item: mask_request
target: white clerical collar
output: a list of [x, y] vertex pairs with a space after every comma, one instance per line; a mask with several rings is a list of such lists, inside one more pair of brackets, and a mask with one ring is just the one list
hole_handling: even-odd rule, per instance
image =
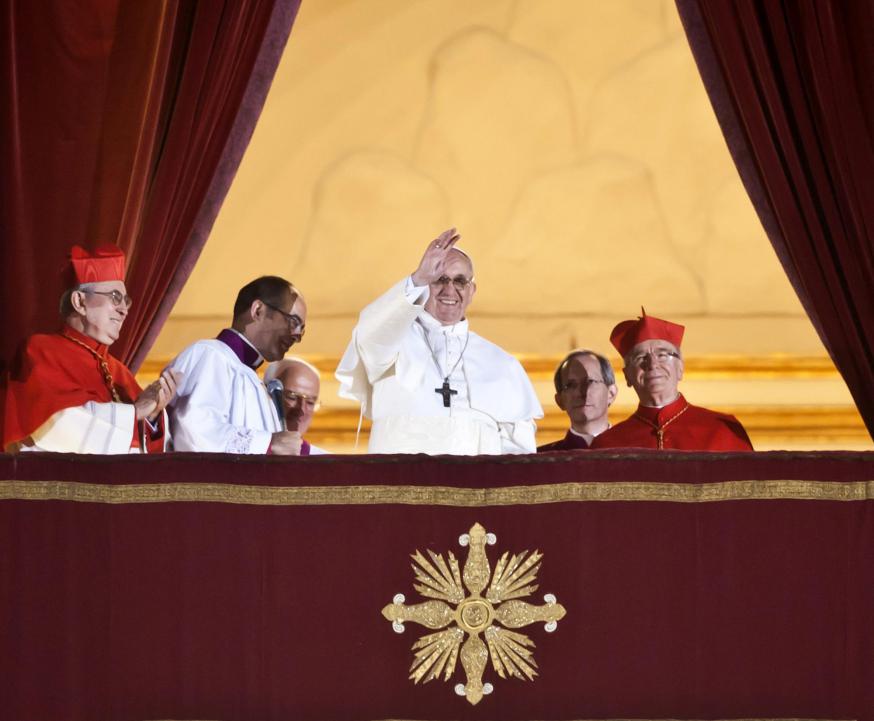
[[[588, 434], [577, 432], [573, 427], [569, 427], [569, 432], [576, 436], [584, 439], [588, 441], [599, 435], [604, 431]], [[608, 429], [612, 426], [608, 423], [607, 427], [604, 430]]]
[[448, 325], [443, 324], [429, 313], [425, 311], [418, 318], [426, 330], [430, 333], [438, 331], [454, 335], [464, 335], [468, 333], [469, 327], [468, 320], [465, 318], [456, 323]]

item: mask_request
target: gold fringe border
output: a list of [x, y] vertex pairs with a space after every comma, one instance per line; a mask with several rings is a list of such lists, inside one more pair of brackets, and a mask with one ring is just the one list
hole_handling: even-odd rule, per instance
[[211, 483], [166, 483], [111, 485], [62, 481], [31, 481], [12, 480], [0, 482], [0, 500], [64, 501], [112, 504], [133, 504], [183, 502], [199, 502], [270, 506], [372, 505], [383, 504], [477, 507], [544, 504], [570, 502], [654, 502], [699, 503], [748, 500], [785, 500], [862, 501], [874, 499], [874, 481], [840, 482], [801, 480], [743, 480], [695, 484], [640, 482], [579, 482], [480, 489], [444, 486], [424, 486], [352, 485], [280, 487]]

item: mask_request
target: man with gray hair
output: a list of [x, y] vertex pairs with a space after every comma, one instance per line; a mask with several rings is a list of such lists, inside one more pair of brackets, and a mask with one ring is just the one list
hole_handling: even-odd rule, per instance
[[643, 310], [640, 317], [621, 322], [612, 331], [610, 341], [623, 358], [626, 383], [634, 389], [640, 401], [637, 410], [630, 416], [594, 440], [592, 449], [635, 448], [663, 450], [729, 451], [753, 451], [752, 445], [742, 424], [733, 416], [690, 404], [679, 391], [678, 384], [683, 377], [684, 367], [681, 345], [685, 329], [682, 325], [646, 314]]
[[287, 430], [299, 433], [302, 438], [300, 456], [326, 454], [326, 451], [312, 444], [303, 437], [309, 428], [314, 414], [319, 409], [320, 379], [319, 370], [302, 358], [289, 357], [269, 364], [264, 375], [265, 385], [276, 379], [282, 383], [284, 412]]
[[3, 432], [2, 451], [39, 451], [106, 454], [138, 452], [163, 452], [166, 441], [164, 408], [174, 395], [181, 375], [167, 369], [143, 391], [128, 367], [109, 353], [109, 348], [118, 338], [132, 304], [125, 285], [125, 255], [117, 246], [106, 244], [91, 250], [75, 245], [70, 252], [70, 263], [66, 273], [67, 288], [60, 301], [62, 325], [57, 333], [31, 335], [16, 358], [7, 380], [2, 422]]
[[556, 403], [569, 417], [571, 424], [564, 438], [538, 447], [538, 452], [565, 450], [584, 450], [589, 448], [593, 439], [609, 427], [608, 410], [618, 393], [614, 372], [610, 363], [605, 357], [589, 350], [574, 350], [564, 358], [557, 368], [554, 377]]

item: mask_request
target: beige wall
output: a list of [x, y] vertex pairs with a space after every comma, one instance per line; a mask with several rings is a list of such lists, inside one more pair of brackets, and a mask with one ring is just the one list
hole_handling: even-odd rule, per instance
[[[794, 357], [823, 358], [825, 353], [777, 261], [736, 174], [694, 64], [672, 0], [306, 0], [303, 5], [252, 142], [202, 257], [151, 354], [155, 366], [191, 341], [225, 326], [238, 287], [259, 274], [272, 273], [291, 278], [307, 296], [311, 315], [301, 353], [331, 359], [341, 354], [361, 306], [415, 267], [423, 245], [445, 227], [456, 225], [475, 261], [479, 289], [471, 314], [476, 330], [514, 352], [553, 359], [580, 344], [608, 351], [609, 328], [640, 309], [688, 324], [684, 347], [688, 357], [758, 359], [786, 353], [788, 369]], [[771, 382], [764, 402], [761, 387], [726, 378], [720, 386], [699, 389], [698, 403], [729, 400], [731, 408], [796, 405], [804, 388]], [[808, 396], [807, 404], [847, 408], [852, 400], [832, 370], [828, 387]], [[619, 402], [633, 403], [626, 390]]]

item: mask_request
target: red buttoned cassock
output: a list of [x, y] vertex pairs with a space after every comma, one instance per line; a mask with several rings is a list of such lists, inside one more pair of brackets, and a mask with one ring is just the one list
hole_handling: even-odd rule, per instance
[[[620, 448], [636, 448], [717, 451], [753, 451], [752, 445], [744, 428], [735, 417], [690, 404], [679, 393], [677, 399], [661, 408], [639, 406], [632, 416], [606, 431], [593, 440], [591, 449]], [[679, 349], [684, 335], [684, 326], [646, 314], [642, 308], [642, 315], [635, 320], [627, 320], [620, 323], [611, 332], [610, 341], [623, 358], [627, 357], [639, 343], [650, 340], [664, 340]]]
[[753, 447], [743, 426], [733, 415], [725, 414], [690, 404], [681, 394], [677, 400], [661, 408], [639, 407], [633, 415], [597, 436], [591, 444], [591, 449], [624, 448], [642, 448], [659, 449], [659, 428], [662, 432], [662, 449], [715, 451], [752, 451]]
[[[104, 359], [121, 403], [132, 404], [142, 390], [133, 375], [125, 365], [108, 353], [108, 347], [66, 325], [60, 332], [53, 334], [39, 334], [30, 337], [14, 362], [6, 389], [3, 430], [3, 450], [28, 438], [39, 429], [57, 412], [69, 408], [82, 406], [89, 402], [108, 403], [115, 401], [105, 378], [97, 355]], [[163, 416], [158, 421], [159, 432], [146, 434], [148, 452], [160, 452], [163, 448]], [[137, 422], [131, 424], [131, 447], [139, 447]], [[84, 344], [90, 351], [78, 343]]]
[[[127, 367], [108, 353], [108, 346], [66, 325], [58, 333], [31, 335], [16, 356], [5, 381], [2, 426], [2, 447], [4, 451], [17, 449], [19, 444], [38, 450], [65, 452], [118, 453], [140, 446], [140, 424], [136, 421], [133, 403], [142, 390]], [[72, 248], [66, 281], [69, 288], [83, 284], [124, 279], [125, 259], [123, 252], [114, 245], [105, 245], [92, 252], [78, 246]], [[164, 450], [164, 418], [162, 413], [154, 428], [144, 427], [146, 449], [151, 452]]]

